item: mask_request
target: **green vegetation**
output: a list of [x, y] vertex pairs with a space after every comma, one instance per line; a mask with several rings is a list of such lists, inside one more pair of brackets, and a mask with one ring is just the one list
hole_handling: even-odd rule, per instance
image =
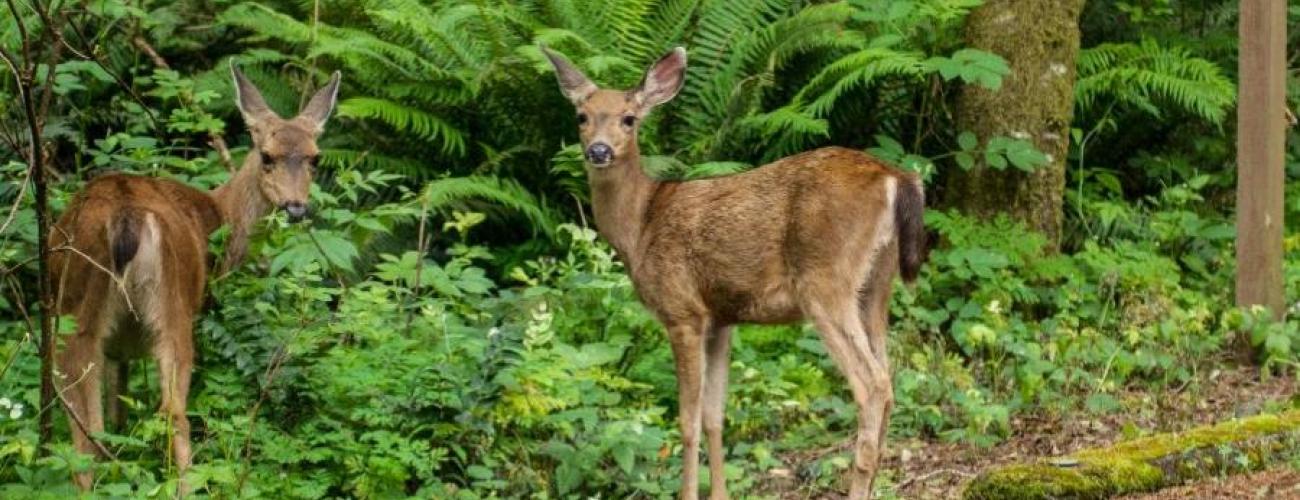
[[[980, 0], [620, 0], [47, 1], [39, 2], [67, 19], [60, 63], [41, 69], [54, 90], [42, 143], [51, 157], [51, 205], [56, 214], [91, 176], [111, 169], [172, 178], [209, 188], [230, 175], [210, 138], [223, 136], [237, 165], [250, 142], [234, 106], [226, 64], [237, 60], [276, 110], [291, 110], [335, 69], [344, 72], [338, 112], [326, 128], [311, 223], [291, 226], [279, 213], [265, 220], [243, 267], [210, 282], [210, 302], [194, 331], [200, 350], [189, 405], [196, 461], [189, 480], [198, 496], [280, 498], [672, 498], [681, 472], [673, 363], [662, 329], [640, 305], [620, 262], [593, 230], [572, 108], [559, 93], [536, 44], [560, 50], [604, 86], [633, 86], [648, 63], [676, 44], [689, 48], [690, 66], [683, 94], [643, 125], [641, 143], [657, 176], [695, 178], [736, 172], [795, 151], [834, 144], [868, 151], [926, 177], [934, 248], [915, 288], [896, 287], [890, 340], [896, 399], [890, 435], [992, 446], [1008, 437], [1016, 416], [1106, 413], [1125, 404], [1116, 394], [1198, 384], [1228, 359], [1236, 331], [1250, 332], [1265, 376], [1291, 375], [1300, 356], [1300, 323], [1233, 308], [1235, 1], [1093, 0], [1084, 9], [1060, 242], [1051, 242], [1007, 217], [976, 218], [954, 210], [946, 179], [978, 165], [1006, 172], [1035, 171], [1048, 158], [1022, 137], [976, 137], [953, 116], [963, 88], [998, 88], [1011, 70], [1000, 56], [966, 47], [962, 26]], [[99, 436], [117, 460], [95, 462], [74, 454], [61, 410], [40, 407], [34, 194], [26, 158], [26, 124], [10, 69], [0, 71], [0, 498], [62, 498], [75, 494], [69, 472], [94, 467], [100, 496], [164, 497], [177, 486], [152, 362], [134, 364], [127, 427]], [[744, 327], [737, 333], [727, 414], [728, 472], [733, 496], [775, 497], [763, 480], [773, 468], [790, 468], [811, 497], [836, 491], [849, 454], [829, 451], [803, 463], [790, 457], [844, 443], [857, 427], [851, 396], [810, 326]], [[1293, 128], [1287, 158], [1287, 295], [1291, 305], [1300, 299], [1300, 141]], [[21, 55], [19, 18], [34, 32], [45, 26], [28, 1], [17, 1], [22, 17], [0, 16], [0, 49]], [[36, 416], [55, 412], [55, 438], [41, 457]], [[876, 483], [883, 496], [905, 479], [886, 471]], [[1045, 469], [1085, 481], [1103, 480], [1069, 469]], [[1287, 85], [1300, 96], [1300, 79], [1293, 67]], [[1300, 1], [1290, 0], [1292, 23], [1300, 22]], [[33, 45], [40, 60], [58, 45]], [[1300, 36], [1292, 34], [1289, 52], [1300, 53]]]
[[1277, 415], [1264, 415], [1232, 421], [1175, 434], [1163, 434], [1133, 440], [1104, 448], [1084, 450], [1070, 456], [1041, 463], [1003, 467], [984, 474], [970, 484], [964, 495], [967, 500], [994, 499], [1010, 500], [1063, 498], [1096, 499], [1152, 490], [1222, 473], [1257, 469], [1294, 455], [1300, 442], [1300, 410]]

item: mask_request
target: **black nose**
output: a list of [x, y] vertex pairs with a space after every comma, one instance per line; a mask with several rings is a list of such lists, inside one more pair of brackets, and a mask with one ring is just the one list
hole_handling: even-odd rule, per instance
[[596, 143], [589, 146], [585, 153], [587, 160], [594, 165], [605, 165], [611, 163], [614, 157], [614, 151], [610, 146], [604, 143]]
[[308, 208], [306, 204], [302, 202], [293, 201], [282, 204], [282, 209], [286, 212], [291, 222], [295, 222], [300, 221], [306, 217], [308, 213]]

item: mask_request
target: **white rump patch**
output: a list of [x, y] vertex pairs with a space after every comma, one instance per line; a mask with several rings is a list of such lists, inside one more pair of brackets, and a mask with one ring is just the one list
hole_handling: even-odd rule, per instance
[[896, 238], [895, 217], [895, 203], [897, 192], [898, 178], [889, 175], [884, 180], [886, 209], [881, 211], [870, 248], [869, 261], [869, 269], [873, 269], [881, 251], [891, 243]]
[[162, 292], [159, 288], [161, 284], [162, 260], [160, 242], [160, 228], [154, 214], [146, 212], [138, 239], [137, 252], [124, 268], [121, 285], [123, 294], [129, 300], [128, 309], [139, 319], [150, 324], [155, 324], [160, 319], [156, 296]]

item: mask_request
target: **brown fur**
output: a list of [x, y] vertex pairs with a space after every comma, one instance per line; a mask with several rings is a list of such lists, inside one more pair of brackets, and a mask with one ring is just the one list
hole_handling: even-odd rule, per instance
[[[653, 106], [666, 102], [680, 89], [686, 55], [680, 48], [654, 64], [639, 88], [628, 92], [599, 89], [563, 58], [546, 51], [556, 69], [562, 88], [586, 120], [579, 128], [584, 148], [599, 142], [614, 148], [614, 160], [608, 165], [588, 165], [595, 223], [626, 263], [639, 296], [665, 325], [673, 348], [680, 393], [680, 421], [684, 445], [682, 499], [697, 497], [699, 437], [701, 426], [707, 434], [712, 497], [726, 498], [722, 429], [732, 328], [736, 323], [786, 323], [812, 319], [834, 360], [850, 383], [860, 414], [850, 498], [869, 497], [893, 399], [885, 341], [892, 280], [900, 272], [910, 282], [924, 259], [923, 192], [919, 179], [858, 151], [833, 147], [797, 154], [735, 176], [686, 182], [661, 182], [648, 177], [641, 168], [636, 133], [640, 122]], [[627, 115], [636, 118], [631, 128], [621, 119]]]
[[[76, 317], [77, 330], [58, 353], [60, 391], [69, 404], [71, 429], [75, 446], [82, 453], [95, 454], [96, 447], [86, 434], [105, 430], [100, 388], [107, 378], [109, 413], [118, 426], [125, 414], [118, 397], [126, 390], [128, 361], [149, 355], [158, 361], [162, 391], [162, 412], [168, 416], [174, 431], [174, 459], [182, 476], [190, 464], [189, 424], [185, 412], [194, 355], [192, 324], [201, 307], [207, 278], [208, 235], [223, 225], [232, 227], [225, 266], [234, 267], [245, 253], [249, 228], [272, 208], [296, 201], [305, 204], [311, 183], [310, 163], [317, 153], [315, 140], [334, 101], [338, 84], [338, 73], [297, 118], [285, 121], [266, 108], [257, 90], [232, 66], [240, 97], [239, 103], [254, 137], [255, 149], [230, 181], [209, 194], [171, 180], [110, 173], [92, 180], [74, 199], [50, 236], [52, 277], [58, 288], [59, 311]], [[82, 472], [75, 480], [83, 490], [91, 488], [91, 474]], [[263, 154], [272, 164], [263, 165]]]

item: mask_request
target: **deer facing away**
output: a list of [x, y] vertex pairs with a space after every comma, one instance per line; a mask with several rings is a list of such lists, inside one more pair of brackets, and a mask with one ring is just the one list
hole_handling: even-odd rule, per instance
[[726, 498], [722, 434], [732, 329], [736, 323], [788, 323], [810, 318], [832, 358], [848, 380], [857, 406], [859, 420], [849, 498], [869, 498], [893, 403], [891, 376], [885, 343], [892, 282], [898, 272], [907, 282], [914, 280], [924, 259], [923, 190], [918, 178], [857, 151], [831, 147], [794, 155], [738, 175], [686, 182], [652, 180], [641, 168], [636, 132], [649, 110], [672, 99], [683, 85], [687, 53], [678, 47], [651, 66], [638, 87], [629, 91], [600, 89], [563, 57], [542, 48], [555, 70], [562, 92], [576, 107], [597, 230], [611, 243], [625, 263], [640, 299], [666, 327], [675, 359], [684, 455], [681, 498], [697, 498], [700, 429], [707, 435], [711, 498]]
[[[107, 174], [90, 181], [76, 197], [51, 234], [52, 278], [58, 286], [60, 313], [75, 315], [77, 327], [58, 354], [59, 390], [67, 402], [74, 445], [80, 453], [99, 455], [94, 442], [86, 435], [104, 431], [101, 387], [107, 378], [110, 417], [119, 426], [125, 415], [118, 396], [126, 389], [128, 360], [151, 355], [158, 362], [162, 410], [173, 428], [173, 457], [182, 479], [191, 462], [187, 400], [194, 355], [192, 324], [202, 304], [207, 275], [208, 236], [224, 224], [232, 228], [224, 264], [233, 268], [246, 251], [250, 227], [276, 207], [284, 210], [292, 221], [306, 216], [314, 166], [319, 155], [316, 140], [335, 104], [340, 77], [336, 72], [294, 119], [284, 120], [268, 107], [257, 88], [232, 64], [237, 104], [253, 138], [254, 148], [229, 182], [207, 193], [171, 180], [120, 174]], [[91, 473], [80, 473], [75, 480], [82, 490], [91, 488]]]

